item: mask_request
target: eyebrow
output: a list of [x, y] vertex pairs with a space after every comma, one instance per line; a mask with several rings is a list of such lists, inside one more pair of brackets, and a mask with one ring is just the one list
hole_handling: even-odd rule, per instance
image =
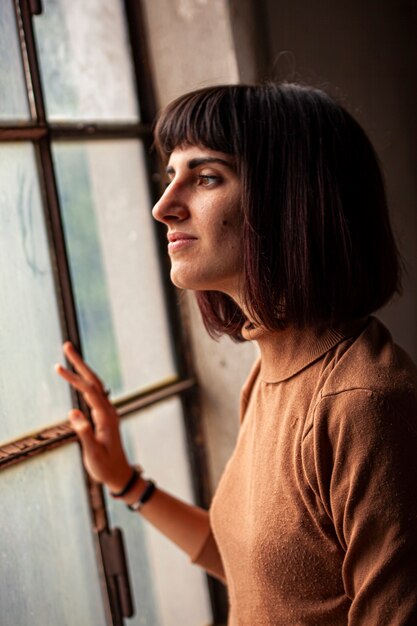
[[[233, 169], [233, 165], [228, 161], [219, 157], [197, 157], [199, 158], [194, 158], [188, 161], [187, 166], [190, 170], [194, 169], [199, 166], [209, 163], [219, 163]], [[171, 174], [175, 172], [174, 168], [171, 166], [166, 167], [166, 174]]]

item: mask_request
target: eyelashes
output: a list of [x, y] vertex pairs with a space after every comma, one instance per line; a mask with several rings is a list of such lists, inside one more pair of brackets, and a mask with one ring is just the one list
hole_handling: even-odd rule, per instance
[[198, 177], [198, 184], [205, 187], [211, 187], [216, 186], [221, 183], [221, 177], [216, 175], [208, 175], [200, 174]]
[[[215, 175], [203, 174], [198, 174], [195, 181], [197, 185], [202, 187], [209, 188], [217, 186], [223, 182], [222, 176]], [[173, 181], [173, 179], [171, 180], [165, 181], [164, 188], [167, 189]]]

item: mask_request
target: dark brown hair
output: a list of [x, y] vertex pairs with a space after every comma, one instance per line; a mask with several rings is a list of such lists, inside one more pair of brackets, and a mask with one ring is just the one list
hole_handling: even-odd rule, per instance
[[[208, 87], [182, 96], [162, 110], [155, 128], [155, 145], [165, 161], [177, 146], [198, 145], [235, 155], [242, 184], [242, 208], [244, 215], [243, 247], [246, 307], [256, 322], [271, 330], [290, 325], [303, 327], [327, 323], [333, 324], [365, 316], [384, 305], [400, 287], [400, 261], [390, 224], [382, 175], [376, 154], [364, 131], [349, 113], [321, 90], [294, 84], [269, 84], [260, 86], [236, 85]], [[239, 342], [245, 317], [231, 297], [219, 292], [208, 291], [196, 293], [206, 327], [213, 337], [225, 333]]]

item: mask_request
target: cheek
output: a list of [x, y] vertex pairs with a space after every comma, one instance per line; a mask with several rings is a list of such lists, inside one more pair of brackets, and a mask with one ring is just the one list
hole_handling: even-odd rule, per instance
[[237, 242], [242, 240], [243, 236], [243, 226], [241, 216], [242, 215], [238, 214], [230, 217], [226, 217], [222, 219], [221, 225], [221, 229], [224, 237], [228, 238]]
[[222, 222], [222, 226], [221, 230], [223, 238], [228, 240], [232, 243], [237, 242], [242, 239], [242, 231], [240, 223], [234, 223], [231, 221], [225, 220]]
[[240, 203], [233, 203], [229, 205], [228, 209], [224, 211], [222, 216], [221, 223], [222, 229], [229, 230], [234, 233], [242, 231], [244, 220], [243, 212], [240, 206]]

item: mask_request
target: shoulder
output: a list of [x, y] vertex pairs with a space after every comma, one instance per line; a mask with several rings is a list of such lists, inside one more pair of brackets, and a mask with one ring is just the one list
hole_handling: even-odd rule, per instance
[[347, 399], [356, 393], [366, 398], [384, 398], [393, 400], [398, 396], [417, 396], [417, 367], [405, 351], [395, 344], [391, 335], [386, 327], [376, 317], [371, 317], [367, 325], [359, 335], [351, 340], [343, 343], [335, 350], [330, 373], [326, 377], [319, 395], [319, 399], [339, 395]]
[[341, 450], [345, 448], [357, 449], [377, 451], [398, 449], [399, 453], [411, 446], [410, 453], [417, 456], [417, 396], [416, 389], [409, 386], [388, 386], [377, 390], [365, 386], [352, 388], [335, 393], [323, 396], [316, 406], [314, 412], [312, 429], [316, 443], [322, 447]]
[[407, 354], [395, 344], [388, 330], [376, 318], [372, 318], [359, 336], [338, 346], [324, 380], [316, 396], [305, 438], [305, 443], [314, 438], [315, 456], [335, 460], [338, 455], [350, 458], [363, 455], [363, 461], [372, 456], [408, 457], [417, 456], [417, 368]]
[[[410, 510], [410, 497], [415, 501], [414, 494], [417, 481], [417, 396], [415, 388], [402, 384], [397, 387], [390, 385], [377, 389], [359, 385], [323, 396], [315, 408], [312, 427], [303, 441], [302, 452], [303, 464], [308, 482], [324, 504], [332, 518], [348, 506], [350, 519], [355, 519], [354, 509], [359, 502], [366, 501], [368, 509], [373, 502], [382, 507], [386, 506], [388, 500], [397, 501], [398, 507]], [[413, 511], [417, 516], [417, 509], [414, 502]], [[344, 526], [341, 519], [340, 527]]]

